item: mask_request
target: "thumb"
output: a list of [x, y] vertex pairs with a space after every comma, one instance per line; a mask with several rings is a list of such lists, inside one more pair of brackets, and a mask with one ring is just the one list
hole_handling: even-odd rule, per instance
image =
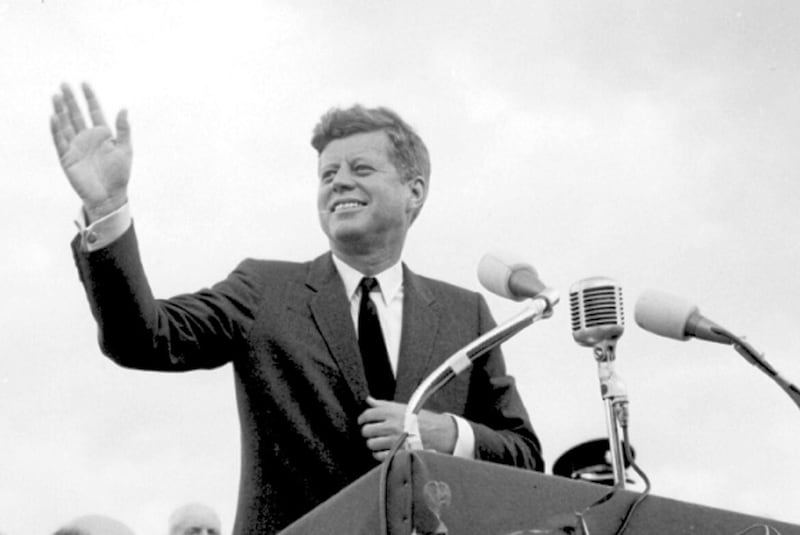
[[122, 109], [117, 115], [116, 120], [117, 142], [118, 144], [129, 150], [131, 149], [131, 134], [126, 109]]

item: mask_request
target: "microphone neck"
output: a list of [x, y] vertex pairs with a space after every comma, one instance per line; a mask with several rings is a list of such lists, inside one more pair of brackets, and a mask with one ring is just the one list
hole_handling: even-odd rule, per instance
[[593, 348], [593, 352], [595, 359], [598, 363], [612, 363], [616, 360], [616, 355], [615, 351], [618, 337], [613, 338], [609, 338], [601, 340], [594, 344]]
[[720, 326], [698, 313], [694, 313], [687, 319], [685, 330], [686, 335], [700, 339], [725, 344], [730, 345], [734, 342], [729, 338], [721, 333], [727, 332]]

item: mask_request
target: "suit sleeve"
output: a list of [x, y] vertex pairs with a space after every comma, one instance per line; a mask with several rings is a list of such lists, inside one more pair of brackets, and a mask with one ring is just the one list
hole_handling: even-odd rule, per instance
[[121, 237], [106, 247], [91, 253], [81, 250], [79, 235], [72, 243], [73, 253], [92, 313], [97, 323], [100, 349], [110, 358], [122, 366], [147, 370], [178, 371], [201, 368], [213, 368], [225, 364], [244, 342], [244, 335], [251, 322], [257, 299], [254, 278], [247, 275], [246, 260], [224, 281], [209, 289], [164, 300], [154, 298], [142, 267], [134, 227], [130, 226]]
[[[475, 457], [478, 459], [536, 470], [543, 471], [544, 467], [540, 442], [533, 429], [526, 409], [516, 387], [514, 378], [507, 373], [503, 355], [499, 348], [495, 348], [488, 356], [483, 365], [474, 368], [470, 384], [466, 413], [475, 433]], [[478, 295], [478, 315], [481, 334], [496, 326], [483, 297]]]

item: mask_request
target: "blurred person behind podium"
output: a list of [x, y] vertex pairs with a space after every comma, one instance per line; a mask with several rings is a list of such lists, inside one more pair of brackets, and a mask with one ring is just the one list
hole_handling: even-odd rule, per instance
[[[327, 111], [313, 130], [312, 144], [318, 155], [318, 218], [331, 250], [304, 263], [245, 259], [222, 281], [206, 289], [161, 300], [154, 299], [142, 267], [127, 194], [132, 162], [131, 130], [125, 109], [116, 116], [116, 134], [108, 127], [95, 94], [87, 84], [82, 85], [91, 123], [86, 120], [70, 87], [65, 83], [54, 97], [50, 131], [64, 172], [84, 205], [80, 231], [72, 243], [76, 264], [98, 327], [101, 351], [122, 366], [147, 370], [178, 371], [215, 368], [233, 363], [241, 429], [242, 451], [239, 497], [233, 533], [271, 533], [279, 530], [379, 464], [402, 433], [405, 404], [419, 383], [445, 358], [496, 325], [481, 294], [415, 274], [400, 260], [407, 233], [428, 196], [430, 169], [428, 151], [419, 136], [393, 110], [358, 106]], [[440, 452], [542, 471], [543, 467], [539, 441], [498, 348], [433, 396], [419, 418], [424, 447]], [[280, 194], [279, 181], [272, 190]]]
[[53, 535], [134, 535], [134, 533], [127, 525], [116, 519], [103, 515], [93, 514], [78, 517], [57, 530]]
[[209, 506], [199, 503], [188, 503], [178, 508], [170, 515], [169, 522], [169, 535], [221, 535], [221, 522], [216, 512]]

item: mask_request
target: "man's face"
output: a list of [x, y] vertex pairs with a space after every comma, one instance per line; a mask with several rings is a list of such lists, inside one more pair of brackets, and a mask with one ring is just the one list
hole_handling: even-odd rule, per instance
[[362, 253], [374, 253], [384, 251], [400, 251], [414, 212], [424, 202], [425, 184], [421, 177], [405, 180], [390, 159], [391, 144], [385, 132], [377, 131], [356, 134], [330, 142], [319, 156], [319, 169], [318, 209], [321, 227], [329, 239], [334, 250]]
[[171, 531], [171, 535], [220, 535], [221, 531], [221, 526], [219, 520], [214, 512], [200, 507], [186, 510]]

